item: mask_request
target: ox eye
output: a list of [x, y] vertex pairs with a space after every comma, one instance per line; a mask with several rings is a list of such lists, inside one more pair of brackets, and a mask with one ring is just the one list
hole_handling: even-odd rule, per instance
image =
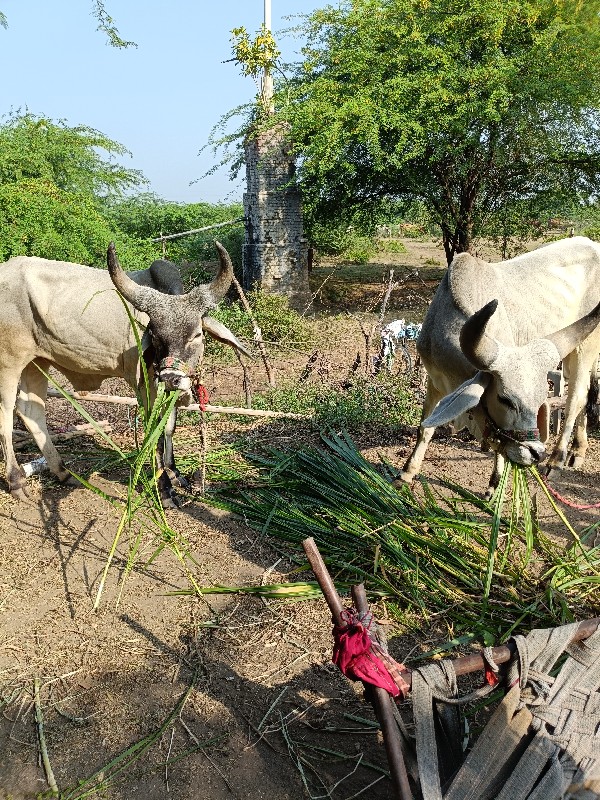
[[517, 408], [514, 402], [507, 397], [498, 395], [498, 399], [500, 403], [513, 410], [517, 410]]

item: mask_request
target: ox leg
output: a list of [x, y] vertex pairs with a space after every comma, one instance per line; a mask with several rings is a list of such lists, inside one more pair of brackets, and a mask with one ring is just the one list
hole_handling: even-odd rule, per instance
[[13, 380], [6, 380], [0, 387], [0, 436], [5, 462], [6, 478], [10, 493], [15, 499], [27, 500], [28, 496], [26, 486], [27, 480], [16, 459], [12, 440], [13, 418], [18, 386], [18, 376]]
[[583, 465], [588, 445], [587, 428], [587, 418], [586, 407], [577, 416], [574, 428], [574, 434], [569, 457], [567, 462], [568, 466], [578, 469]]
[[494, 455], [494, 465], [485, 495], [485, 500], [490, 500], [499, 484], [504, 468], [506, 462], [504, 457], [501, 453], [495, 452]]
[[181, 488], [188, 490], [190, 489], [190, 485], [186, 478], [180, 473], [175, 464], [173, 445], [173, 436], [176, 428], [177, 414], [177, 409], [173, 409], [170, 416], [158, 446], [163, 453], [164, 467], [168, 472], [173, 484]]
[[553, 469], [565, 466], [569, 455], [569, 444], [572, 433], [576, 431], [568, 466], [578, 467], [582, 465], [587, 448], [587, 423], [585, 411], [589, 387], [589, 377], [592, 365], [597, 357], [597, 342], [588, 340], [567, 356], [563, 362], [564, 371], [568, 381], [568, 390], [566, 403], [564, 424], [558, 441], [548, 462], [547, 474]]
[[[48, 385], [48, 381], [44, 374], [38, 369], [35, 362], [31, 362], [22, 373], [20, 390], [17, 398], [16, 411], [34, 440], [47, 462], [49, 469], [61, 482], [73, 485], [79, 485], [66, 468], [63, 461], [51, 439], [47, 428], [45, 403]], [[47, 370], [49, 364], [39, 362], [42, 369]]]
[[[410, 484], [420, 469], [428, 446], [435, 431], [434, 427], [425, 428], [421, 425], [418, 431], [416, 443], [398, 478], [392, 484], [398, 488], [405, 484]], [[426, 419], [441, 399], [442, 395], [433, 385], [429, 378], [427, 386], [427, 391], [422, 414], [421, 420]]]

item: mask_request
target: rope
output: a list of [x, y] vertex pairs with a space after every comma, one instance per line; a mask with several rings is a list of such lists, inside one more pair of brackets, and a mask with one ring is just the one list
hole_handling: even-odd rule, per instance
[[563, 496], [550, 486], [545, 476], [541, 476], [546, 487], [550, 494], [565, 505], [576, 510], [588, 510], [596, 508], [600, 508], [600, 502], [592, 504], [579, 504], [571, 501]]

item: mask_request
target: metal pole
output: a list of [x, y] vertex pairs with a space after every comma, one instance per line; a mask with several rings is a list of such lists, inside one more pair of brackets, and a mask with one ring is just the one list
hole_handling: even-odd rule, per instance
[[[266, 66], [263, 73], [262, 90], [262, 97], [265, 109], [272, 113], [274, 112], [273, 97], [273, 79], [268, 68]], [[264, 0], [264, 28], [270, 33], [272, 25], [271, 4], [271, 0]]]

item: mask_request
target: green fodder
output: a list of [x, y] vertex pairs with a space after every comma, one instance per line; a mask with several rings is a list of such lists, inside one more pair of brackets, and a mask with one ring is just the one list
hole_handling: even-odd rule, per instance
[[388, 609], [400, 620], [414, 624], [429, 623], [434, 615], [445, 622], [452, 631], [471, 631], [490, 639], [503, 639], [516, 629], [558, 624], [574, 617], [569, 608], [575, 607], [578, 616], [599, 608], [600, 549], [583, 551], [580, 545], [560, 550], [535, 531], [532, 520], [523, 522], [524, 487], [509, 514], [503, 516], [499, 501], [494, 506], [461, 489], [454, 497], [439, 499], [425, 483], [421, 499], [407, 487], [395, 489], [384, 471], [365, 461], [347, 435], [324, 437], [325, 448], [303, 448], [292, 451], [273, 450], [248, 457], [259, 470], [259, 477], [250, 485], [217, 488], [211, 496], [213, 503], [242, 516], [246, 523], [282, 547], [291, 558], [305, 564], [299, 545], [308, 535], [314, 538], [337, 584], [364, 583], [371, 597], [386, 597]]

